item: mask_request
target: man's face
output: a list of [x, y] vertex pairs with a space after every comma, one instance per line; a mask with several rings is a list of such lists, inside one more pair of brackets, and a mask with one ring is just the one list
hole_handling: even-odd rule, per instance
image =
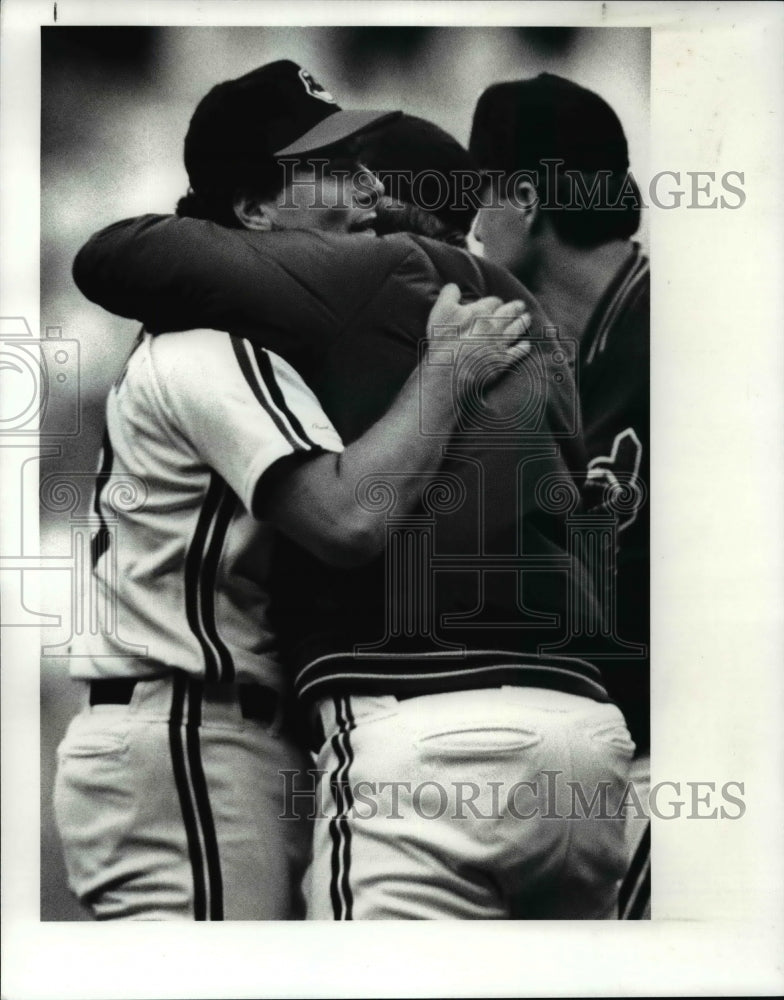
[[485, 258], [506, 268], [522, 280], [526, 280], [534, 266], [534, 248], [528, 227], [525, 223], [525, 209], [536, 199], [533, 190], [515, 190], [509, 198], [501, 183], [486, 186], [482, 193], [482, 204], [474, 225], [473, 236], [482, 245]]
[[384, 192], [384, 187], [370, 170], [353, 159], [333, 159], [327, 162], [301, 165], [287, 172], [287, 183], [270, 212], [276, 228], [291, 229], [312, 229], [343, 233], [365, 233], [374, 236], [375, 206], [379, 198]]
[[474, 237], [482, 245], [485, 258], [506, 268], [517, 275], [524, 260], [524, 256], [521, 238], [516, 224], [516, 209], [508, 202], [502, 202], [480, 209], [474, 227]]

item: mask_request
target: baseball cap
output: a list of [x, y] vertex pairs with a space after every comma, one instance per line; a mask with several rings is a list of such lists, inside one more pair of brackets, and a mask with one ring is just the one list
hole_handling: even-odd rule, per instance
[[237, 174], [238, 166], [272, 161], [279, 157], [310, 152], [349, 138], [372, 126], [399, 116], [400, 112], [378, 111], [343, 111], [329, 92], [322, 87], [309, 72], [290, 60], [280, 60], [260, 67], [238, 78], [219, 83], [201, 100], [191, 119], [184, 145], [184, 160], [192, 189], [198, 193], [202, 189], [231, 180]]
[[565, 169], [589, 172], [603, 170], [626, 172], [629, 166], [627, 141], [619, 118], [607, 102], [596, 93], [569, 80], [550, 73], [542, 73], [534, 78], [495, 84], [482, 93], [474, 113], [469, 148], [482, 169], [510, 172], [522, 169], [535, 169], [543, 159], [562, 160]]
[[403, 114], [391, 123], [387, 123], [363, 136], [359, 141], [362, 162], [383, 181], [387, 195], [398, 201], [415, 205], [431, 212], [445, 223], [467, 235], [477, 208], [471, 204], [464, 185], [458, 179], [460, 175], [478, 174], [478, 167], [473, 157], [454, 137], [428, 120]]

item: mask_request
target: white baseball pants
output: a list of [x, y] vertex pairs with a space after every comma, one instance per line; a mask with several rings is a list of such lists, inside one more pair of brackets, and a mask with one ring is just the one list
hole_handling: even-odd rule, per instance
[[318, 706], [326, 738], [318, 757], [320, 815], [316, 817], [313, 859], [306, 883], [309, 919], [615, 919], [619, 884], [626, 862], [624, 814], [618, 815], [634, 747], [619, 708], [578, 696], [539, 688], [505, 687], [398, 699], [392, 696], [354, 696], [325, 700]]
[[303, 915], [299, 888], [309, 852], [310, 824], [300, 819], [281, 819], [293, 813], [285, 801], [281, 769], [307, 766], [305, 756], [271, 726], [243, 717], [234, 685], [210, 694], [180, 675], [176, 678], [137, 682], [129, 705], [101, 704], [86, 708], [74, 718], [58, 751], [58, 769], [55, 786], [55, 809], [71, 889], [98, 919], [217, 920], [289, 919]]

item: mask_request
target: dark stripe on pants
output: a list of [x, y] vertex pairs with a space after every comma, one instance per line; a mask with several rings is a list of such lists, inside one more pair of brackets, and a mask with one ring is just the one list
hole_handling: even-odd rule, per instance
[[193, 679], [190, 684], [188, 721], [186, 727], [186, 740], [191, 779], [205, 849], [209, 889], [209, 920], [219, 921], [224, 919], [223, 890], [219, 851], [206, 780], [201, 759], [199, 728], [201, 724], [201, 709], [203, 690], [203, 683]]
[[348, 819], [348, 813], [353, 807], [353, 795], [349, 779], [349, 770], [353, 760], [353, 749], [350, 742], [349, 732], [356, 727], [350, 705], [350, 699], [346, 698], [344, 703], [345, 709], [347, 728], [345, 736], [345, 746], [347, 757], [344, 792], [346, 804], [346, 817], [342, 820], [344, 840], [343, 879], [342, 884], [343, 896], [346, 906], [346, 920], [353, 920], [353, 896], [349, 882], [351, 853], [351, 843], [352, 835]]
[[330, 740], [338, 762], [331, 780], [331, 788], [337, 811], [329, 824], [330, 836], [332, 840], [330, 894], [335, 920], [353, 920], [353, 897], [350, 886], [350, 863], [351, 833], [348, 822], [348, 813], [354, 804], [349, 782], [349, 769], [354, 757], [350, 743], [349, 734], [355, 725], [348, 701], [335, 698], [336, 721], [339, 728]]
[[182, 728], [187, 681], [186, 675], [180, 671], [174, 673], [172, 705], [169, 724], [169, 742], [175, 781], [186, 834], [186, 838], [193, 879], [193, 897], [194, 919], [198, 921], [207, 920], [206, 892], [203, 859], [199, 839], [196, 816], [192, 802], [182, 741]]
[[651, 886], [650, 867], [650, 857], [651, 839], [650, 820], [648, 820], [644, 832], [636, 849], [629, 868], [622, 883], [619, 895], [619, 919], [640, 919], [650, 899]]

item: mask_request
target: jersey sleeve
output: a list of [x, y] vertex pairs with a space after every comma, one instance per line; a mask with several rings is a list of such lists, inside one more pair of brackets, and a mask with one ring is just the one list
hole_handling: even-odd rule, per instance
[[224, 478], [250, 512], [255, 488], [260, 479], [279, 459], [296, 454], [343, 451], [342, 441], [313, 392], [289, 364], [274, 353], [251, 344], [248, 340], [211, 329], [158, 336], [152, 343], [153, 370], [159, 401], [172, 432], [189, 443], [200, 460]]

